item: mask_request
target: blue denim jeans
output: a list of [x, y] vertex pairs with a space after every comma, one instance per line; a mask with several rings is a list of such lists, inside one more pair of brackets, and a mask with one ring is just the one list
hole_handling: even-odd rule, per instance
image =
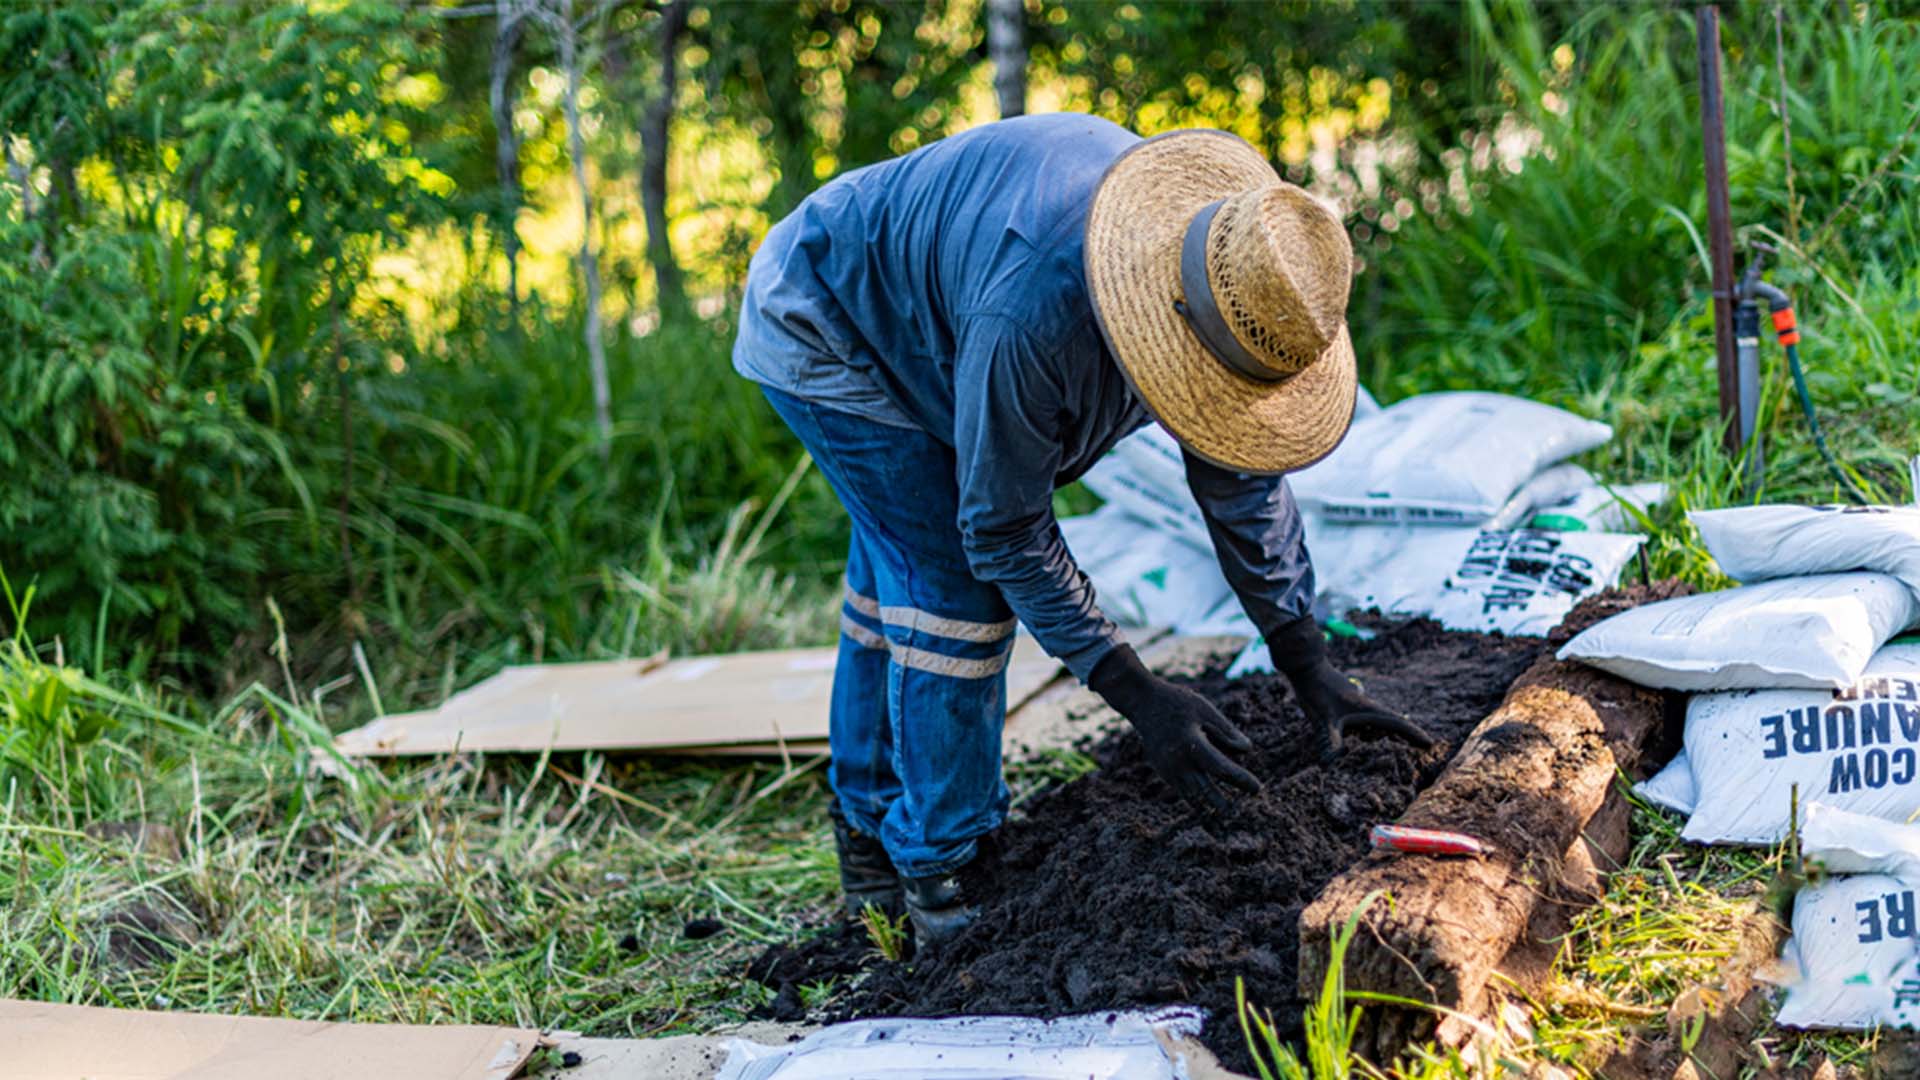
[[852, 827], [880, 838], [897, 869], [907, 876], [929, 876], [953, 870], [974, 857], [977, 839], [1003, 822], [1010, 799], [1001, 774], [1001, 739], [1006, 703], [1005, 673], [1017, 623], [998, 589], [973, 578], [957, 526], [958, 493], [953, 449], [919, 430], [889, 426], [763, 387], [769, 401], [801, 441], [850, 514], [852, 531], [830, 722], [831, 784]]

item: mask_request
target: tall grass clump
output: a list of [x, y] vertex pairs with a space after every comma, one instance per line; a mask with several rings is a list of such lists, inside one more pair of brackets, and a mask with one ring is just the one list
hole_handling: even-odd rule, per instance
[[[1374, 346], [1374, 380], [1393, 392], [1452, 385], [1585, 397], [1604, 396], [1634, 348], [1658, 336], [1675, 317], [1697, 306], [1707, 286], [1704, 191], [1693, 21], [1688, 11], [1647, 5], [1597, 5], [1551, 40], [1528, 5], [1508, 0], [1474, 0], [1463, 9], [1497, 80], [1475, 131], [1441, 155], [1455, 166], [1451, 190], [1437, 190], [1400, 225], [1376, 265], [1385, 282], [1378, 318], [1360, 329]], [[1909, 131], [1919, 107], [1920, 35], [1904, 19], [1869, 19], [1839, 5], [1795, 8], [1783, 55], [1776, 55], [1771, 11], [1754, 4], [1736, 10], [1723, 29], [1732, 205], [1744, 239], [1800, 222], [1802, 249], [1843, 282], [1889, 260], [1903, 266], [1920, 242], [1910, 199], [1917, 180], [1898, 165], [1917, 150]], [[1776, 63], [1785, 64], [1796, 202], [1789, 215]], [[1784, 277], [1795, 283], [1818, 275], [1789, 252]], [[1877, 172], [1889, 152], [1896, 168]]]
[[1332, 943], [1327, 972], [1318, 995], [1310, 1002], [1303, 1018], [1305, 1058], [1281, 1036], [1271, 1016], [1246, 999], [1244, 982], [1236, 979], [1236, 1009], [1247, 1047], [1261, 1080], [1347, 1080], [1360, 1065], [1352, 1051], [1360, 1019], [1360, 1007], [1348, 998], [1344, 977], [1344, 959], [1364, 913], [1378, 897], [1371, 896], [1358, 905]]
[[[1355, 907], [1331, 943], [1328, 965], [1321, 986], [1304, 1011], [1300, 1045], [1289, 1044], [1268, 1013], [1246, 999], [1243, 982], [1236, 980], [1236, 1015], [1259, 1080], [1349, 1080], [1354, 1077], [1377, 1078], [1388, 1075], [1380, 1067], [1361, 1056], [1354, 1047], [1360, 1035], [1363, 1002], [1421, 1010], [1429, 1007], [1405, 998], [1349, 991], [1344, 977], [1344, 961], [1361, 923], [1375, 903], [1392, 903], [1389, 895], [1377, 892], [1367, 896]], [[1410, 1080], [1463, 1074], [1457, 1054], [1445, 1058], [1401, 1063], [1392, 1074]]]
[[[1755, 497], [1829, 499], [1837, 493], [1813, 453], [1775, 345], [1764, 342], [1768, 397], [1761, 423], [1767, 483], [1752, 491], [1719, 454], [1693, 24], [1689, 11], [1650, 5], [1596, 5], [1551, 37], [1530, 6], [1513, 0], [1475, 0], [1464, 9], [1494, 78], [1481, 122], [1462, 144], [1441, 152], [1455, 169], [1447, 185], [1435, 185], [1372, 259], [1376, 297], [1356, 325], [1374, 386], [1389, 397], [1437, 389], [1495, 389], [1549, 400], [1613, 422], [1617, 436], [1600, 461], [1618, 477], [1667, 479], [1678, 488], [1680, 506]], [[1730, 9], [1723, 31], [1732, 206], [1742, 245], [1761, 240], [1782, 249], [1772, 278], [1795, 293], [1814, 390], [1839, 449], [1897, 498], [1897, 461], [1916, 450], [1913, 410], [1920, 388], [1911, 358], [1920, 222], [1914, 209], [1920, 149], [1920, 37], [1910, 20], [1840, 5], [1788, 6], [1784, 53], [1776, 49], [1772, 9], [1752, 4]], [[1792, 202], [1784, 147], [1791, 128]]]
[[[310, 635], [308, 663], [338, 670], [351, 640], [364, 637], [383, 674], [400, 678], [402, 696], [445, 694], [443, 675], [464, 682], [501, 663], [627, 655], [636, 650], [725, 651], [828, 640], [819, 602], [843, 555], [845, 524], [829, 491], [754, 386], [732, 373], [724, 324], [673, 324], [644, 337], [609, 342], [615, 424], [605, 445], [593, 427], [577, 315], [560, 312], [550, 325], [471, 332], [413, 361], [406, 376], [367, 381], [361, 402], [368, 441], [354, 456], [352, 494], [343, 518], [354, 552], [350, 566], [338, 559], [332, 513], [312, 524], [284, 511], [278, 524], [308, 536], [304, 573], [281, 579], [301, 612], [329, 614]], [[309, 466], [323, 476], [344, 467], [343, 455], [323, 445]]]

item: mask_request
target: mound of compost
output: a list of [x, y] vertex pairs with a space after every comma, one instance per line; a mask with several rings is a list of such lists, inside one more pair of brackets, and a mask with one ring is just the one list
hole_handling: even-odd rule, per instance
[[1398, 741], [1351, 736], [1332, 762], [1318, 761], [1311, 729], [1283, 678], [1257, 675], [1228, 681], [1220, 669], [1183, 681], [1210, 698], [1256, 743], [1240, 760], [1266, 784], [1262, 793], [1241, 798], [1230, 817], [1210, 821], [1180, 804], [1149, 768], [1132, 734], [1115, 735], [1089, 749], [1100, 770], [1043, 792], [1029, 801], [962, 876], [982, 914], [956, 942], [906, 963], [881, 961], [859, 927], [840, 927], [797, 945], [771, 948], [750, 965], [749, 976], [779, 991], [769, 1013], [792, 1020], [803, 1014], [798, 987], [839, 980], [827, 1017], [978, 1014], [1057, 1015], [1181, 1003], [1202, 1006], [1210, 1015], [1203, 1041], [1231, 1068], [1251, 1066], [1234, 1012], [1235, 979], [1245, 979], [1247, 999], [1272, 1012], [1282, 1036], [1297, 1040], [1303, 1005], [1296, 986], [1299, 914], [1329, 880], [1365, 853], [1370, 826], [1395, 819], [1439, 773], [1472, 728], [1499, 705], [1508, 687], [1546, 648], [1544, 641], [1446, 631], [1429, 620], [1379, 625], [1372, 640], [1335, 639], [1332, 658], [1378, 700], [1415, 718], [1437, 739], [1435, 747], [1419, 752]]

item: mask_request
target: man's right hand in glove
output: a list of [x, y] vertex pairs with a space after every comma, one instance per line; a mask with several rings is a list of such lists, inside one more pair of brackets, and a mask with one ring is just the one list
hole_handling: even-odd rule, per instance
[[1219, 746], [1241, 753], [1252, 749], [1252, 742], [1204, 697], [1148, 672], [1130, 645], [1120, 644], [1096, 665], [1088, 680], [1088, 685], [1130, 722], [1141, 737], [1148, 762], [1165, 782], [1190, 804], [1218, 812], [1228, 811], [1231, 804], [1219, 786], [1224, 783], [1251, 794], [1262, 787], [1253, 775], [1227, 757]]

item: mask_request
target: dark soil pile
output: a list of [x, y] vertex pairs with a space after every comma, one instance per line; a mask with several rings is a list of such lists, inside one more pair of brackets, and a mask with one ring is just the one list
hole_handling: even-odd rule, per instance
[[1303, 1002], [1297, 995], [1297, 923], [1301, 911], [1331, 878], [1363, 854], [1371, 825], [1392, 820], [1436, 777], [1470, 730], [1499, 705], [1511, 682], [1546, 649], [1544, 641], [1444, 631], [1434, 622], [1381, 625], [1374, 640], [1339, 639], [1330, 645], [1337, 664], [1363, 682], [1369, 694], [1419, 721], [1439, 742], [1423, 753], [1390, 739], [1351, 738], [1333, 762], [1316, 760], [1310, 728], [1284, 679], [1269, 675], [1227, 680], [1218, 670], [1190, 680], [1257, 744], [1241, 761], [1266, 783], [1263, 793], [1244, 799], [1229, 819], [1208, 822], [1179, 803], [1150, 770], [1131, 734], [1109, 738], [1091, 749], [1100, 771], [1035, 796], [965, 877], [982, 913], [978, 925], [947, 947], [907, 964], [880, 962], [858, 928], [842, 928], [791, 948], [778, 946], [755, 960], [749, 975], [779, 991], [774, 1013], [799, 1013], [798, 987], [868, 970], [862, 980], [844, 980], [831, 1017], [974, 1014], [1057, 1015], [1173, 1003], [1198, 1004], [1210, 1013], [1204, 1041], [1232, 1068], [1250, 1066], [1234, 1011], [1235, 978], [1245, 979], [1249, 1000], [1272, 1010], [1284, 1034], [1296, 1038]]

